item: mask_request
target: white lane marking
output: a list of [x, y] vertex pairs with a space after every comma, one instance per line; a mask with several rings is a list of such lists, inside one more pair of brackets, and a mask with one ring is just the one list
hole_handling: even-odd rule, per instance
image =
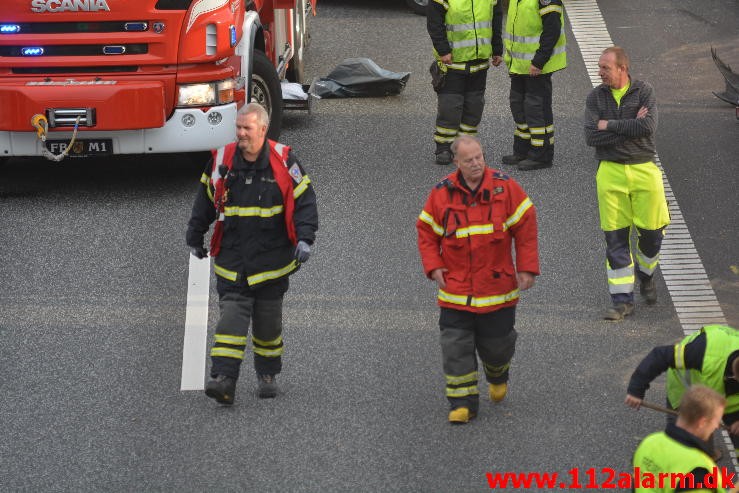
[[210, 257], [203, 259], [198, 259], [190, 254], [187, 297], [181, 380], [181, 390], [203, 390], [205, 374], [208, 313], [210, 282]]
[[[693, 333], [705, 324], [726, 324], [726, 320], [705, 272], [704, 267], [691, 239], [684, 218], [658, 156], [654, 161], [662, 171], [665, 194], [668, 199], [671, 222], [663, 242], [662, 253], [660, 257], [660, 269], [663, 273], [671, 297], [674, 304], [690, 302], [690, 307], [711, 307], [716, 310], [706, 313], [697, 309], [676, 311], [685, 335]], [[597, 69], [601, 51], [614, 44], [609, 33], [596, 0], [563, 0], [566, 14], [570, 22], [574, 36], [580, 48], [587, 71], [594, 87], [601, 83]], [[698, 290], [696, 284], [683, 281], [673, 282], [668, 275], [686, 271], [688, 269], [703, 275], [705, 279], [705, 288]], [[739, 464], [729, 434], [724, 430], [722, 434], [736, 471], [739, 473]], [[671, 235], [671, 228], [678, 226], [681, 233], [687, 233], [689, 242], [682, 235], [673, 239]]]

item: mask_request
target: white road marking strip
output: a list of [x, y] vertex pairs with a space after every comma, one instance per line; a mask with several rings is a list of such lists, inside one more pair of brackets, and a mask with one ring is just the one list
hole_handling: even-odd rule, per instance
[[700, 301], [701, 300], [696, 301], [686, 300], [679, 300], [673, 304], [677, 307], [682, 306], [690, 306], [690, 305], [703, 307], [710, 306], [720, 307], [720, 304], [714, 300], [710, 302]]
[[720, 308], [719, 303], [707, 302], [683, 301], [679, 301], [675, 303], [676, 311], [680, 311], [684, 307], [689, 307], [695, 309], [710, 308], [708, 309], [716, 308]]
[[687, 279], [683, 278], [678, 280], [671, 280], [669, 285], [677, 285], [679, 284], [693, 286], [706, 286], [710, 287], [711, 283], [706, 278], [698, 279]]
[[[567, 17], [570, 22], [574, 36], [580, 48], [589, 76], [594, 87], [601, 84], [596, 68], [602, 50], [613, 45], [611, 38], [596, 0], [563, 0]], [[670, 231], [673, 226], [680, 225], [680, 231], [689, 233], [679, 206], [658, 157], [654, 161], [663, 173], [664, 190], [669, 202], [668, 206], [672, 225], [668, 226], [662, 249], [667, 255], [660, 255], [660, 268], [667, 279], [669, 271], [685, 272], [687, 268], [702, 273], [707, 278], [702, 262], [692, 242], [686, 242], [681, 238], [671, 239]], [[678, 301], [699, 301], [718, 305], [717, 299], [709, 281], [705, 282], [705, 289], [695, 290], [695, 285], [684, 282], [670, 282], [666, 280], [669, 292], [674, 304]], [[716, 323], [727, 323], [719, 306], [716, 316], [704, 316], [703, 312], [696, 310], [676, 311], [685, 335], [694, 332], [705, 324]], [[722, 433], [736, 471], [739, 473], [739, 463], [728, 433], [724, 429]], [[677, 262], [673, 260], [677, 254], [691, 263]], [[688, 243], [691, 248], [685, 248]]]
[[[664, 268], [662, 272], [668, 272], [672, 271], [677, 272], [685, 272], [685, 269], [697, 269], [698, 267], [702, 267], [702, 264], [694, 264], [695, 260], [690, 259], [690, 263], [674, 264]], [[670, 257], [662, 258], [661, 264], [670, 264]]]
[[[695, 276], [700, 274], [705, 279], [709, 279], [703, 275], [700, 269], [690, 271], [684, 268], [681, 272], [671, 272], [669, 275], [663, 276], [666, 280], [669, 276], [670, 279], [678, 279], [686, 275], [691, 275]], [[687, 260], [689, 257], [682, 253], [678, 253], [677, 254], [662, 256], [661, 254], [660, 257], [664, 262], [665, 257], [666, 258], [673, 262], [678, 262], [681, 260]]]
[[714, 316], [718, 315], [719, 316], [723, 315], [721, 311], [720, 312], [720, 307], [712, 306], [691, 306], [687, 307], [676, 307], [676, 311], [679, 312], [693, 311], [694, 312], [704, 312], [708, 316]]
[[181, 380], [181, 390], [204, 390], [204, 384], [206, 360], [207, 330], [210, 283], [210, 257], [203, 259], [198, 259], [190, 254], [186, 311]]
[[694, 306], [703, 306], [707, 305], [706, 301], [712, 301], [717, 297], [713, 296], [697, 296], [695, 295], [679, 296], [679, 293], [671, 298], [673, 302], [678, 301], [683, 302], [689, 301], [693, 301], [697, 303], [704, 302]]

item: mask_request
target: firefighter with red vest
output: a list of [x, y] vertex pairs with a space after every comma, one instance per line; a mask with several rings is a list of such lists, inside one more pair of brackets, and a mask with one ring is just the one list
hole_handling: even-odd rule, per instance
[[210, 245], [210, 254], [214, 259], [220, 314], [210, 355], [212, 361], [211, 378], [206, 385], [206, 395], [223, 404], [232, 404], [241, 363], [246, 353], [248, 327], [252, 324], [251, 340], [260, 398], [276, 397], [277, 389], [275, 377], [282, 369], [282, 303], [289, 284], [288, 277], [308, 260], [318, 226], [316, 197], [309, 178], [289, 147], [265, 138], [270, 118], [263, 107], [254, 102], [239, 109], [236, 121], [237, 141], [215, 151], [201, 179], [202, 186], [197, 194], [185, 239], [195, 257], [204, 258], [209, 254], [204, 245], [204, 236], [212, 223], [216, 221]]
[[[417, 221], [418, 244], [425, 275], [438, 284], [438, 303], [440, 307], [440, 338], [446, 382], [446, 395], [450, 404], [449, 421], [454, 424], [465, 423], [476, 416], [479, 406], [477, 353], [482, 361], [490, 398], [494, 402], [501, 402], [506, 396], [510, 363], [514, 353], [517, 334], [514, 328], [515, 310], [520, 291], [532, 287], [539, 270], [536, 212], [531, 200], [515, 180], [486, 166], [479, 139], [469, 136], [458, 136], [452, 144], [453, 161], [458, 168], [433, 188]], [[515, 265], [511, 253], [515, 244]]]

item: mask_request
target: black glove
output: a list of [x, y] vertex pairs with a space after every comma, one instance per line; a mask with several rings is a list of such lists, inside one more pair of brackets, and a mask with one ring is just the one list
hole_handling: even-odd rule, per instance
[[191, 254], [195, 256], [196, 258], [201, 259], [206, 258], [208, 255], [208, 250], [202, 246], [198, 246], [200, 247], [191, 247]]
[[301, 240], [297, 244], [294, 255], [295, 259], [298, 263], [305, 263], [309, 259], [311, 250], [310, 245], [306, 242]]

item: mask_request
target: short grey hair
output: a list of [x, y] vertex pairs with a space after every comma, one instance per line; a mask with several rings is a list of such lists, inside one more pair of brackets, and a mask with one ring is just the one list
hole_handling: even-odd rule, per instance
[[615, 62], [618, 67], [624, 67], [628, 73], [630, 69], [630, 59], [626, 51], [622, 47], [618, 46], [613, 46], [607, 48], [603, 50], [602, 54], [604, 55], [609, 53], [613, 54], [615, 58]]
[[258, 103], [252, 102], [243, 106], [239, 109], [237, 113], [237, 117], [252, 114], [256, 114], [258, 121], [266, 127], [269, 127], [269, 115], [264, 107]]
[[473, 142], [477, 143], [482, 150], [482, 145], [480, 139], [474, 136], [463, 134], [464, 135], [459, 135], [455, 138], [450, 147], [452, 155], [456, 155], [460, 143], [465, 142], [469, 143]]

